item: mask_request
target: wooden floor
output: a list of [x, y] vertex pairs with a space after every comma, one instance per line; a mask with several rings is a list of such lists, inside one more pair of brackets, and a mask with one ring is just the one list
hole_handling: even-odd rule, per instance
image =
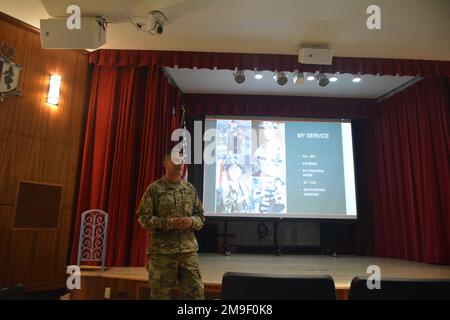
[[[205, 291], [210, 298], [218, 297], [223, 274], [228, 271], [240, 272], [263, 273], [291, 275], [329, 275], [334, 278], [338, 298], [345, 299], [352, 279], [356, 276], [367, 276], [366, 270], [369, 265], [378, 265], [381, 270], [381, 277], [424, 279], [450, 279], [450, 266], [444, 266], [427, 264], [394, 259], [356, 256], [343, 256], [335, 257], [315, 255], [311, 256], [303, 255], [285, 255], [280, 257], [272, 255], [238, 254], [227, 256], [216, 254], [200, 254], [200, 265], [203, 281], [205, 285]], [[134, 299], [143, 297], [138, 293], [146, 284], [148, 278], [146, 270], [142, 267], [130, 267], [128, 268], [111, 268], [103, 272], [96, 270], [82, 271], [82, 278], [87, 286], [98, 292], [96, 297], [86, 292], [82, 295], [72, 294], [71, 298], [98, 298], [99, 293], [103, 299], [103, 285], [89, 285], [86, 281], [89, 277], [91, 282], [101, 277], [103, 282], [111, 284], [112, 279], [122, 282], [121, 291], [134, 291], [115, 295], [112, 291], [112, 298], [127, 298]], [[126, 281], [139, 284], [138, 287], [122, 284]]]

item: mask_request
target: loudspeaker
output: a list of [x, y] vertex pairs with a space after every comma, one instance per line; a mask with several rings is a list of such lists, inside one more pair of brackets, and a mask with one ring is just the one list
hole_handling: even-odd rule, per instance
[[331, 65], [332, 63], [332, 56], [333, 58], [332, 51], [329, 49], [315, 48], [301, 48], [299, 51], [299, 55], [298, 62], [304, 64], [327, 65]]
[[69, 29], [67, 26], [67, 19], [59, 18], [47, 19], [40, 20], [41, 40], [42, 48], [47, 49], [97, 49], [106, 43], [106, 31], [103, 22], [96, 18], [80, 18], [80, 29]]

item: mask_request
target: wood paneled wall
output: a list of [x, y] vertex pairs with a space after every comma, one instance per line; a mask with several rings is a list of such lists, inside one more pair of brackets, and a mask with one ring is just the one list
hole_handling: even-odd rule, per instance
[[[81, 288], [70, 291], [70, 300], [105, 300], [109, 299], [116, 300], [145, 300], [150, 299], [150, 290], [148, 281], [144, 280], [130, 279], [123, 277], [118, 278], [110, 277], [105, 277], [101, 275], [94, 275], [90, 274], [86, 275], [89, 272], [81, 271]], [[205, 298], [206, 300], [220, 299], [221, 286], [220, 284], [204, 284]], [[178, 284], [172, 294], [172, 299], [180, 299], [180, 294]], [[105, 289], [110, 288], [110, 297], [105, 299]]]
[[[82, 142], [87, 103], [89, 73], [87, 52], [71, 50], [45, 50], [41, 48], [39, 31], [12, 18], [0, 13], [0, 41], [4, 41], [16, 49], [16, 56], [13, 61], [23, 66], [20, 76], [20, 86], [23, 92], [23, 97], [10, 97], [0, 104], [0, 284], [11, 284], [25, 283], [30, 290], [60, 288], [65, 286], [67, 260], [77, 180], [79, 168], [80, 146]], [[26, 229], [14, 228], [15, 209], [19, 182], [23, 180], [62, 185], [61, 206], [57, 228]], [[59, 107], [53, 108], [46, 104], [50, 73], [62, 76], [61, 98]]]

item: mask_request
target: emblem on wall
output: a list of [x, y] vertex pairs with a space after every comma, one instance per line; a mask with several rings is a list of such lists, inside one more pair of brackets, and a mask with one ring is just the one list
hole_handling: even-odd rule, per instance
[[13, 96], [20, 96], [22, 91], [18, 86], [20, 73], [22, 66], [14, 63], [11, 59], [14, 59], [15, 53], [15, 49], [3, 42], [0, 42], [0, 102], [4, 101], [6, 97]]

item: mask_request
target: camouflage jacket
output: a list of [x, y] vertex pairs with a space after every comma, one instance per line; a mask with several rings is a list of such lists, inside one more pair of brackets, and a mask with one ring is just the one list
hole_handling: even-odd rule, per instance
[[[194, 252], [198, 250], [198, 244], [193, 230], [199, 230], [203, 227], [205, 220], [203, 207], [195, 189], [190, 183], [183, 181], [179, 183], [171, 183], [162, 178], [149, 185], [142, 198], [137, 213], [138, 221], [143, 228], [152, 233], [150, 245], [146, 254], [170, 254], [177, 253]], [[177, 230], [173, 228], [170, 219], [174, 217], [180, 217], [182, 216], [188, 216], [193, 218], [193, 223], [190, 230]]]

